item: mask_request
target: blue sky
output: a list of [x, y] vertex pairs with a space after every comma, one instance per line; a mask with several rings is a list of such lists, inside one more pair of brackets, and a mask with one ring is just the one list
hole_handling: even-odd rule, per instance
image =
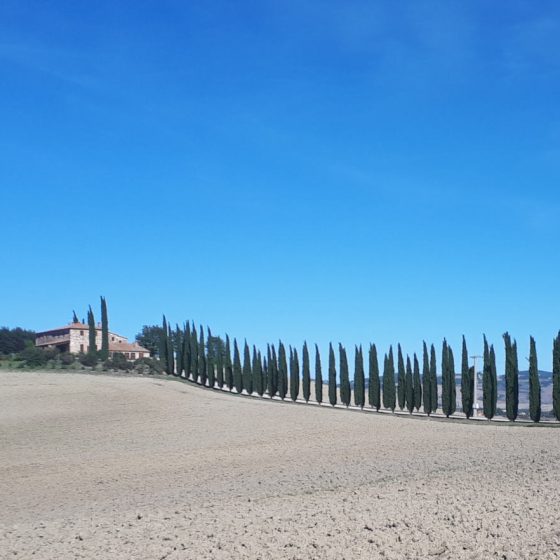
[[288, 343], [340, 341], [347, 346], [375, 341], [380, 353], [400, 341], [406, 352], [420, 351], [423, 339], [441, 346], [444, 335], [459, 354], [461, 334], [466, 334], [471, 353], [481, 353], [483, 332], [497, 346], [499, 363], [503, 361], [501, 334], [507, 329], [519, 341], [521, 358], [528, 353], [528, 335], [536, 336], [541, 368], [551, 368], [551, 340], [560, 327], [558, 238], [560, 231], [560, 7], [557, 2], [349, 1], [155, 2], [79, 2], [4, 0], [0, 5], [0, 196], [4, 270], [0, 277], [0, 323], [40, 330], [66, 323], [75, 308], [80, 316], [103, 295], [107, 296], [112, 329], [132, 337], [142, 325], [158, 322], [163, 311], [174, 323], [189, 319], [260, 345], [280, 337]]

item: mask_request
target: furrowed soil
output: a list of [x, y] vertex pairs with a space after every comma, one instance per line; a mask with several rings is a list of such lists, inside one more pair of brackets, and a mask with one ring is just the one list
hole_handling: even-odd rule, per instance
[[37, 372], [0, 372], [0, 558], [191, 559], [339, 559], [343, 558], [426, 559], [532, 558], [542, 560], [560, 557], [560, 431], [556, 429], [412, 419], [251, 399], [203, 389], [187, 383], [156, 378]]

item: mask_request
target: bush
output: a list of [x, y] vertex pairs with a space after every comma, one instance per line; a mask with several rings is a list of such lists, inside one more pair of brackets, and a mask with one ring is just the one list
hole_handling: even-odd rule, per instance
[[97, 355], [92, 352], [90, 352], [86, 354], [80, 354], [79, 359], [80, 362], [83, 366], [94, 367], [97, 365], [98, 361]]
[[65, 352], [60, 354], [59, 358], [62, 366], [69, 366], [75, 363], [75, 356], [69, 352]]
[[24, 362], [20, 367], [38, 367], [45, 366], [52, 357], [53, 353], [34, 346], [29, 346], [19, 353], [18, 358]]
[[134, 369], [140, 373], [155, 374], [164, 374], [164, 369], [160, 361], [152, 358], [142, 358], [134, 361]]

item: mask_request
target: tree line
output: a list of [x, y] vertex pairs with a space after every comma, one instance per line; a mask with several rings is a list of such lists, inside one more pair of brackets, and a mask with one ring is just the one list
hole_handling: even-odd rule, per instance
[[[265, 395], [296, 401], [302, 396], [306, 403], [311, 399], [310, 349], [305, 341], [301, 351], [280, 341], [276, 344], [268, 344], [265, 353], [244, 341], [241, 349], [237, 339], [215, 337], [209, 328], [197, 327], [191, 322], [172, 328], [164, 315], [159, 338], [158, 355], [167, 374], [185, 378], [210, 387], [250, 394]], [[336, 349], [329, 343], [326, 381], [328, 402], [334, 407], [339, 402], [347, 407], [351, 405], [353, 396], [354, 405], [363, 409], [367, 405], [378, 412], [382, 407], [393, 412], [398, 408], [412, 413], [422, 411], [429, 416], [440, 408], [447, 418], [456, 412], [457, 392], [455, 360], [452, 348], [444, 338], [441, 353], [441, 390], [438, 391], [436, 347], [424, 342], [422, 356], [404, 355], [401, 346], [397, 346], [396, 367], [393, 346], [383, 357], [383, 370], [380, 371], [376, 344], [370, 344], [365, 358], [362, 346], [355, 346], [353, 376], [351, 381], [346, 348], [340, 343]], [[512, 421], [517, 420], [519, 405], [519, 374], [517, 344], [507, 332], [503, 335], [506, 355], [505, 366], [505, 383], [506, 417]], [[482, 378], [482, 409], [485, 417], [490, 420], [497, 414], [498, 382], [495, 351], [484, 335], [484, 348]], [[461, 353], [460, 387], [462, 411], [468, 419], [474, 414], [474, 368], [470, 367], [466, 340], [463, 335]], [[529, 414], [532, 421], [539, 422], [541, 418], [541, 393], [535, 340], [531, 336], [529, 364]], [[553, 342], [553, 416], [560, 421], [560, 331]], [[323, 401], [323, 368], [319, 348], [315, 343], [314, 400], [320, 405]]]

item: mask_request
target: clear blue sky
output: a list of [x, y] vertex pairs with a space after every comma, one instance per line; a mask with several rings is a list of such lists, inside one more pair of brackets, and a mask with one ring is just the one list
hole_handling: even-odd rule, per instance
[[0, 324], [41, 330], [68, 322], [73, 308], [83, 317], [88, 304], [107, 296], [112, 329], [132, 337], [142, 325], [158, 322], [164, 311], [173, 322], [191, 319], [259, 345], [282, 338], [288, 343], [342, 341], [347, 347], [375, 340], [380, 354], [399, 341], [406, 352], [420, 351], [423, 338], [438, 345], [445, 335], [459, 355], [461, 334], [467, 335], [470, 353], [480, 353], [484, 332], [497, 347], [500, 369], [503, 358], [501, 334], [508, 329], [519, 342], [521, 363], [527, 354], [529, 334], [536, 336], [541, 369], [550, 369], [551, 340], [560, 327], [560, 101], [560, 5], [555, 1], [386, 1], [105, 1], [87, 2], [4, 0], [0, 5], [0, 181], [3, 269], [0, 275]]

